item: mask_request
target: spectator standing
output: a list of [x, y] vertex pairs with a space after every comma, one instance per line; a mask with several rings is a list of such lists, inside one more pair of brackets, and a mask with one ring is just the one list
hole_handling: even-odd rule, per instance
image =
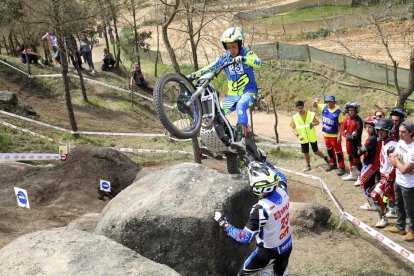
[[406, 112], [403, 109], [399, 108], [394, 108], [396, 109], [392, 109], [390, 113], [390, 118], [394, 126], [392, 132], [393, 135], [396, 139], [397, 142], [399, 139], [399, 127], [403, 121], [404, 121], [406, 116]]
[[52, 49], [54, 53], [54, 60], [55, 64], [59, 64], [60, 66], [60, 52], [58, 44], [58, 39], [54, 34], [53, 32], [49, 33], [46, 33], [42, 38], [42, 40], [44, 40], [48, 41], [49, 46], [53, 48]]
[[361, 171], [361, 175], [360, 186], [362, 189], [364, 195], [368, 201], [368, 202], [360, 207], [360, 209], [367, 210], [376, 210], [371, 197], [371, 192], [375, 184], [375, 180], [379, 169], [380, 163], [379, 159], [381, 148], [381, 143], [378, 139], [375, 129], [376, 121], [372, 116], [368, 116], [364, 121], [364, 126], [367, 132], [368, 136], [363, 146], [358, 150], [357, 155], [362, 156], [363, 154], [363, 166]]
[[[393, 125], [390, 119], [384, 119], [376, 124], [375, 128], [379, 137], [382, 142], [382, 145], [380, 153], [380, 179], [371, 194], [371, 198], [372, 198], [379, 214], [379, 219], [375, 226], [375, 227], [382, 228], [388, 224], [388, 218], [392, 217], [396, 217], [394, 213], [395, 199], [394, 191], [395, 169], [391, 164], [391, 159], [390, 155], [394, 152], [397, 143], [391, 133]], [[388, 197], [388, 212], [385, 214], [385, 204], [383, 200], [383, 196]]]
[[342, 134], [346, 140], [346, 149], [348, 156], [350, 165], [348, 170], [350, 171], [349, 175], [343, 177], [342, 180], [349, 181], [356, 181], [360, 174], [362, 168], [362, 164], [360, 158], [357, 154], [358, 148], [361, 148], [361, 143], [363, 127], [363, 121], [358, 114], [360, 109], [360, 105], [356, 102], [346, 103], [345, 109], [348, 114], [349, 115], [345, 117], [342, 129]]
[[103, 63], [102, 66], [102, 70], [105, 71], [109, 70], [110, 68], [114, 68], [116, 61], [114, 58], [112, 52], [111, 54], [107, 48], [104, 48], [104, 51], [102, 59]]
[[327, 156], [324, 156], [322, 152], [318, 148], [316, 129], [314, 128], [320, 123], [316, 117], [314, 112], [309, 111], [305, 111], [304, 102], [300, 100], [295, 103], [298, 112], [293, 116], [290, 124], [292, 131], [299, 140], [301, 144], [301, 150], [304, 155], [305, 159], [306, 165], [304, 172], [311, 170], [309, 150], [309, 144], [310, 144], [315, 155], [317, 155], [324, 159], [327, 164], [329, 164], [329, 160]]
[[377, 122], [378, 122], [385, 119], [385, 113], [381, 110], [376, 110], [374, 113], [375, 118]]
[[93, 75], [95, 72], [95, 70], [92, 58], [92, 44], [87, 38], [85, 34], [82, 34], [80, 38], [80, 50], [81, 52], [84, 56], [88, 64], [89, 68], [89, 69]]
[[[396, 179], [394, 185], [397, 220], [396, 225], [388, 229], [390, 232], [395, 233], [405, 234], [404, 241], [414, 241], [414, 123], [406, 121], [399, 126], [399, 133], [400, 139], [397, 144], [394, 152], [391, 156], [391, 164], [396, 167]], [[406, 233], [406, 219], [407, 215], [410, 220], [410, 225]]]
[[322, 114], [322, 130], [324, 135], [324, 139], [328, 154], [330, 166], [325, 170], [328, 172], [332, 170], [338, 169], [337, 174], [338, 176], [342, 176], [345, 172], [345, 168], [344, 157], [341, 144], [342, 140], [341, 131], [341, 125], [344, 121], [344, 117], [342, 111], [336, 104], [336, 100], [334, 96], [326, 96], [325, 100], [325, 104], [319, 104], [319, 99], [315, 99], [313, 102], [313, 106], [318, 108], [318, 109]]

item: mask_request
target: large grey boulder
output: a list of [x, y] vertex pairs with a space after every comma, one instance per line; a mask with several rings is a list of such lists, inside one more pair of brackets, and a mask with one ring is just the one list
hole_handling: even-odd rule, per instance
[[77, 229], [84, 231], [93, 232], [95, 229], [100, 217], [100, 213], [88, 213], [70, 222], [67, 226], [68, 228], [72, 228]]
[[182, 163], [144, 176], [129, 186], [108, 203], [102, 212], [101, 218], [96, 229], [96, 233], [105, 235], [130, 248], [142, 255], [159, 263], [165, 264], [184, 275], [236, 275], [244, 260], [251, 251], [245, 247], [237, 243], [226, 235], [213, 219], [214, 210], [222, 209], [232, 223], [242, 228], [247, 221], [251, 207], [258, 199], [250, 193], [247, 181], [231, 179], [228, 174], [223, 174], [198, 164], [190, 163]]
[[176, 275], [180, 275], [172, 269], [164, 265], [158, 264], [141, 256], [135, 252], [103, 236], [93, 234], [75, 229], [63, 228], [56, 228], [49, 230], [45, 230], [36, 232], [22, 236], [0, 249], [0, 275], [106, 275], [163, 275], [167, 276]]
[[313, 230], [318, 227], [322, 227], [326, 226], [331, 215], [331, 210], [327, 207], [319, 204], [313, 203], [291, 202], [289, 206], [289, 212], [290, 222], [292, 226], [298, 226], [294, 228], [296, 229], [301, 228], [305, 228], [309, 230]]
[[7, 91], [0, 91], [0, 104], [6, 104], [16, 106], [18, 105], [18, 100], [17, 96], [13, 92]]

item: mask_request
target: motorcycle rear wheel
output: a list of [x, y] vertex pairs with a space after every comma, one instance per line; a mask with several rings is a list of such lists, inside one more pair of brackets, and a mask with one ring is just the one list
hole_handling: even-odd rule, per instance
[[229, 174], [239, 174], [241, 173], [239, 167], [239, 156], [235, 153], [234, 153], [228, 152], [230, 153], [226, 153], [227, 170]]
[[169, 73], [162, 76], [155, 84], [153, 96], [155, 109], [162, 124], [169, 133], [179, 139], [186, 139], [191, 138], [197, 135], [200, 129], [202, 119], [200, 98], [198, 96], [188, 108], [185, 104], [191, 97], [195, 91], [195, 88], [191, 82], [183, 75], [175, 73]]

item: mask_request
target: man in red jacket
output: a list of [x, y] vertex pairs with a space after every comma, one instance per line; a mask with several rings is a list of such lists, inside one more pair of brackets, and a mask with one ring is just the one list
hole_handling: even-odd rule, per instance
[[342, 127], [342, 134], [346, 140], [346, 149], [348, 156], [350, 165], [349, 168], [350, 173], [346, 176], [342, 177], [342, 180], [349, 181], [356, 181], [359, 175], [362, 168], [362, 164], [360, 158], [357, 154], [358, 148], [361, 148], [361, 143], [363, 127], [363, 121], [358, 114], [360, 106], [357, 102], [352, 102], [346, 104], [345, 108], [348, 114], [345, 118]]

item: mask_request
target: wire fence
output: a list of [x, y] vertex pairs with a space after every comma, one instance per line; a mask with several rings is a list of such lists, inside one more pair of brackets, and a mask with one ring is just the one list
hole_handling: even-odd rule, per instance
[[[307, 45], [295, 45], [277, 42], [275, 43], [256, 45], [252, 46], [252, 50], [260, 56], [264, 60], [277, 59], [282, 59], [309, 62], [324, 66], [337, 71], [352, 75], [359, 78], [382, 84], [395, 86], [394, 75], [394, 69], [391, 65], [375, 63], [341, 54], [326, 51]], [[400, 87], [407, 88], [409, 80], [409, 71], [408, 69], [397, 67], [397, 73], [398, 83]]]

